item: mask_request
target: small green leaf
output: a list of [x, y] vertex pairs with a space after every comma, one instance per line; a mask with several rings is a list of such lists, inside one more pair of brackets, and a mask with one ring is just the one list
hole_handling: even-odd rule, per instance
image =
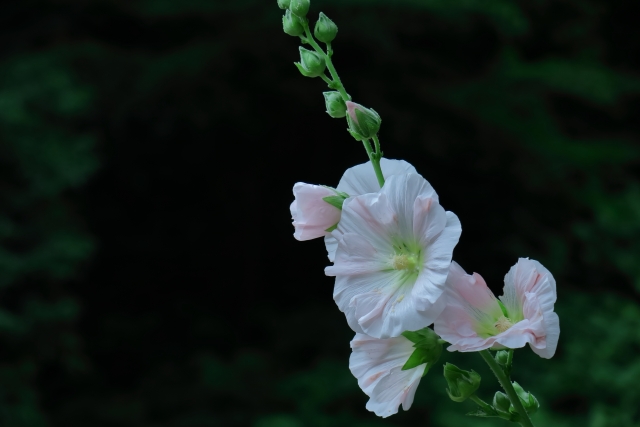
[[325, 230], [327, 232], [331, 232], [335, 230], [335, 228], [336, 230], [338, 225], [337, 223]]
[[407, 361], [402, 368], [402, 370], [408, 370], [429, 362], [430, 356], [427, 351], [419, 348], [413, 352]]
[[343, 203], [345, 199], [344, 197], [337, 195], [335, 196], [328, 196], [323, 198], [324, 201], [341, 210], [342, 208]]

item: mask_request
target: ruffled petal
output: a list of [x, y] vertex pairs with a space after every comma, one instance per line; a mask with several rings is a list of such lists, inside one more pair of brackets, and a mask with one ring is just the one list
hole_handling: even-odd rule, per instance
[[293, 188], [295, 199], [290, 208], [291, 213], [295, 229], [294, 236], [297, 240], [303, 241], [325, 236], [329, 233], [326, 230], [338, 223], [340, 219], [341, 211], [337, 208], [323, 200], [324, 197], [333, 196], [335, 192], [325, 187], [303, 183], [296, 183]]
[[398, 408], [402, 404], [404, 410], [408, 410], [413, 402], [414, 395], [426, 365], [422, 365], [405, 371], [401, 369], [409, 358], [414, 349], [411, 342], [402, 336], [388, 339], [377, 339], [364, 334], [357, 334], [351, 342], [352, 352], [349, 363], [349, 367], [352, 373], [356, 378], [360, 387], [370, 398], [367, 404], [367, 409], [382, 417], [387, 417], [398, 412]]

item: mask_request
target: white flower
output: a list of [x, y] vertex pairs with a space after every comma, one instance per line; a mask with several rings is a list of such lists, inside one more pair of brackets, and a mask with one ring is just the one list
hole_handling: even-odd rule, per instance
[[[370, 161], [347, 169], [343, 175], [336, 189], [353, 197], [369, 193], [376, 193], [381, 189], [371, 162]], [[395, 175], [403, 175], [411, 173], [417, 173], [416, 169], [406, 161], [400, 160], [393, 160], [382, 158], [380, 164], [385, 179]], [[338, 245], [338, 241], [335, 236], [341, 236], [340, 231], [336, 231], [324, 238], [329, 260], [333, 262], [335, 258], [335, 253]]]
[[533, 351], [543, 358], [550, 358], [554, 355], [560, 334], [559, 319], [554, 310], [556, 298], [556, 283], [550, 272], [537, 261], [520, 258], [516, 265], [512, 267], [505, 277], [504, 295], [498, 301], [479, 274], [469, 275], [457, 264], [453, 261], [447, 283], [446, 299], [448, 305], [435, 323], [435, 332], [452, 345], [447, 350], [466, 352], [480, 351], [489, 348], [522, 348], [528, 343]]
[[351, 343], [352, 352], [349, 362], [349, 367], [352, 373], [356, 378], [360, 387], [370, 398], [366, 405], [367, 409], [382, 417], [387, 417], [397, 413], [401, 403], [405, 411], [411, 407], [417, 387], [427, 365], [425, 364], [402, 372], [402, 368], [415, 349], [412, 342], [403, 336], [387, 339], [377, 339], [364, 334], [357, 333]]
[[461, 225], [456, 215], [443, 209], [438, 202], [437, 195], [429, 183], [418, 174], [392, 175], [380, 191], [350, 198], [345, 201], [338, 229], [339, 240], [334, 265], [326, 268], [326, 275], [336, 276], [334, 299], [354, 331], [363, 332], [375, 338], [398, 337], [402, 332], [419, 330], [433, 323], [444, 307], [442, 296], [454, 248], [461, 234]]
[[341, 210], [322, 199], [326, 197], [335, 196], [336, 192], [328, 188], [321, 186], [303, 183], [296, 183], [293, 188], [295, 198], [290, 207], [293, 223], [295, 229], [294, 236], [297, 240], [304, 241], [328, 235], [326, 230], [338, 223], [341, 215]]

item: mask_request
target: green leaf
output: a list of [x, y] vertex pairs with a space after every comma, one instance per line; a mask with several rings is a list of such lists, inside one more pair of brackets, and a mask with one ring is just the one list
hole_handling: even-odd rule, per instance
[[418, 348], [413, 352], [405, 364], [402, 368], [402, 370], [408, 370], [429, 362], [430, 360], [430, 355], [425, 349]]
[[328, 196], [323, 198], [324, 201], [341, 210], [345, 198], [339, 195], [335, 195], [337, 196]]

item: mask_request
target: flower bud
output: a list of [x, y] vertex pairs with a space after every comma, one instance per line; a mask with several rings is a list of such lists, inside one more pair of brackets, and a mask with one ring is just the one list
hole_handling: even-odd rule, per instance
[[300, 19], [300, 18], [293, 14], [291, 12], [288, 8], [283, 17], [283, 29], [286, 34], [296, 37], [304, 34], [304, 28]]
[[[530, 393], [525, 391], [515, 380], [512, 384], [519, 398], [527, 413], [531, 414], [536, 413], [540, 406], [538, 400]], [[512, 407], [511, 410], [512, 413], [516, 413], [516, 409]]]
[[381, 126], [381, 118], [373, 109], [369, 109], [350, 101], [346, 101], [347, 111], [347, 118], [350, 132], [355, 138], [360, 140], [370, 138], [376, 135]]
[[497, 391], [494, 396], [493, 403], [494, 408], [496, 409], [498, 413], [504, 416], [509, 414], [509, 410], [511, 406], [511, 403], [507, 395], [499, 391]]
[[299, 70], [304, 76], [309, 77], [317, 77], [323, 74], [326, 68], [325, 59], [317, 53], [306, 49], [302, 47], [299, 47], [300, 54], [301, 58], [300, 63], [295, 63]]
[[278, 5], [280, 9], [288, 9], [290, 5], [290, 0], [277, 0]]
[[290, 4], [289, 7], [292, 12], [296, 15], [302, 18], [306, 16], [309, 10], [310, 6], [310, 0], [290, 0]]
[[496, 362], [500, 365], [504, 367], [507, 366], [508, 360], [508, 352], [504, 350], [501, 350], [496, 353], [495, 358]]
[[346, 105], [340, 93], [336, 91], [330, 91], [328, 92], [323, 92], [324, 97], [327, 110], [326, 112], [333, 118], [342, 118], [346, 116]]
[[319, 19], [316, 23], [314, 31], [314, 34], [317, 39], [324, 43], [331, 43], [335, 38], [338, 32], [338, 28], [336, 24], [324, 14], [325, 13], [320, 12]]
[[465, 371], [450, 363], [446, 363], [444, 367], [444, 376], [450, 388], [446, 391], [451, 399], [456, 402], [462, 402], [474, 394], [479, 387], [481, 380], [481, 376], [474, 371]]

